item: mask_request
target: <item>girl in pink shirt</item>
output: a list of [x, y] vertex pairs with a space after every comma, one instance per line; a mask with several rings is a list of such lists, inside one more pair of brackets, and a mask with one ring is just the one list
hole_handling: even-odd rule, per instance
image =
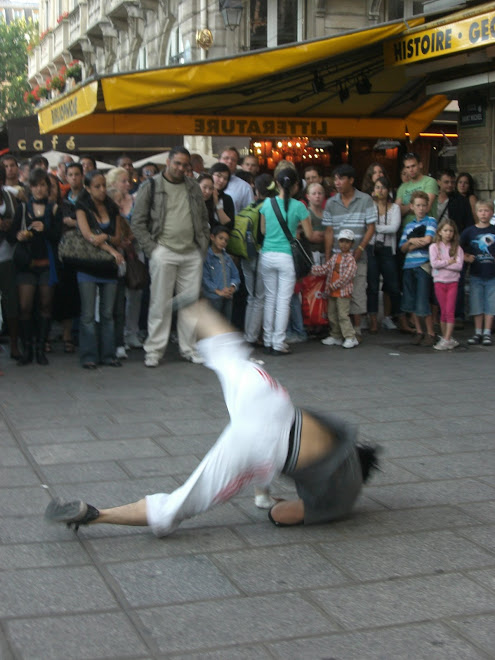
[[442, 336], [438, 342], [433, 348], [437, 350], [450, 350], [458, 346], [458, 342], [452, 337], [455, 320], [455, 311], [458, 283], [463, 265], [464, 254], [462, 249], [459, 245], [459, 236], [457, 228], [454, 222], [447, 218], [438, 224], [434, 240], [429, 247], [429, 255], [432, 271], [435, 293], [440, 307], [441, 315], [440, 323], [442, 332]]

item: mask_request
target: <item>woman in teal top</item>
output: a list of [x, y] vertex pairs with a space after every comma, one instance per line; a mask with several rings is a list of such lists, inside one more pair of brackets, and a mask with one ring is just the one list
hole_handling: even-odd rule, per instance
[[[296, 280], [295, 272], [290, 244], [280, 225], [271, 203], [271, 198], [267, 198], [260, 210], [260, 218], [261, 230], [265, 236], [261, 253], [261, 272], [265, 288], [264, 320], [263, 324], [265, 353], [276, 355], [285, 355], [291, 353], [285, 341], [287, 324], [289, 319], [290, 303]], [[301, 222], [306, 237], [311, 241], [313, 233], [307, 208], [302, 203], [291, 198], [297, 190], [298, 183], [296, 171], [288, 168], [280, 171], [276, 177], [279, 194], [275, 199], [292, 235], [296, 235], [297, 228]]]

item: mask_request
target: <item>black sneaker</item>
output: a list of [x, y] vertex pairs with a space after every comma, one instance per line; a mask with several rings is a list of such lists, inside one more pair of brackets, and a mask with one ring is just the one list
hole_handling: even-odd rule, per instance
[[491, 346], [493, 342], [492, 343], [492, 339], [491, 335], [485, 334], [484, 333], [482, 340], [482, 345], [485, 346]]
[[475, 334], [467, 340], [467, 343], [470, 345], [477, 345], [481, 344], [482, 340], [482, 335], [480, 334]]
[[76, 533], [81, 525], [86, 525], [95, 520], [99, 517], [100, 513], [96, 508], [80, 500], [65, 502], [58, 498], [51, 501], [48, 505], [45, 511], [45, 518], [51, 522], [65, 522], [69, 528], [73, 523]]

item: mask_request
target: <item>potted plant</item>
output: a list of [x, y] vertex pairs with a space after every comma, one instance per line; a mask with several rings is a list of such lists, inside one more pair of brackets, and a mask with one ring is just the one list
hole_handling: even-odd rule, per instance
[[57, 75], [53, 76], [50, 82], [50, 87], [52, 91], [52, 96], [58, 96], [65, 89], [66, 79], [62, 74], [58, 73]]
[[74, 78], [75, 83], [79, 83], [82, 79], [82, 67], [80, 61], [76, 60], [72, 60], [67, 66], [66, 70], [66, 74], [68, 78]]
[[40, 100], [37, 94], [37, 88], [31, 90], [27, 90], [24, 94], [24, 101], [25, 103], [29, 103], [33, 105], [36, 105], [39, 101]]

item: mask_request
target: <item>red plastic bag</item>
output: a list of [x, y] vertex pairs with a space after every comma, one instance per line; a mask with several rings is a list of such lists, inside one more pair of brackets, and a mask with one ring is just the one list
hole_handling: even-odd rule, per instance
[[326, 276], [319, 276], [309, 275], [302, 279], [302, 307], [303, 321], [305, 326], [328, 326], [328, 320], [327, 311], [328, 303], [324, 295], [325, 284]]

